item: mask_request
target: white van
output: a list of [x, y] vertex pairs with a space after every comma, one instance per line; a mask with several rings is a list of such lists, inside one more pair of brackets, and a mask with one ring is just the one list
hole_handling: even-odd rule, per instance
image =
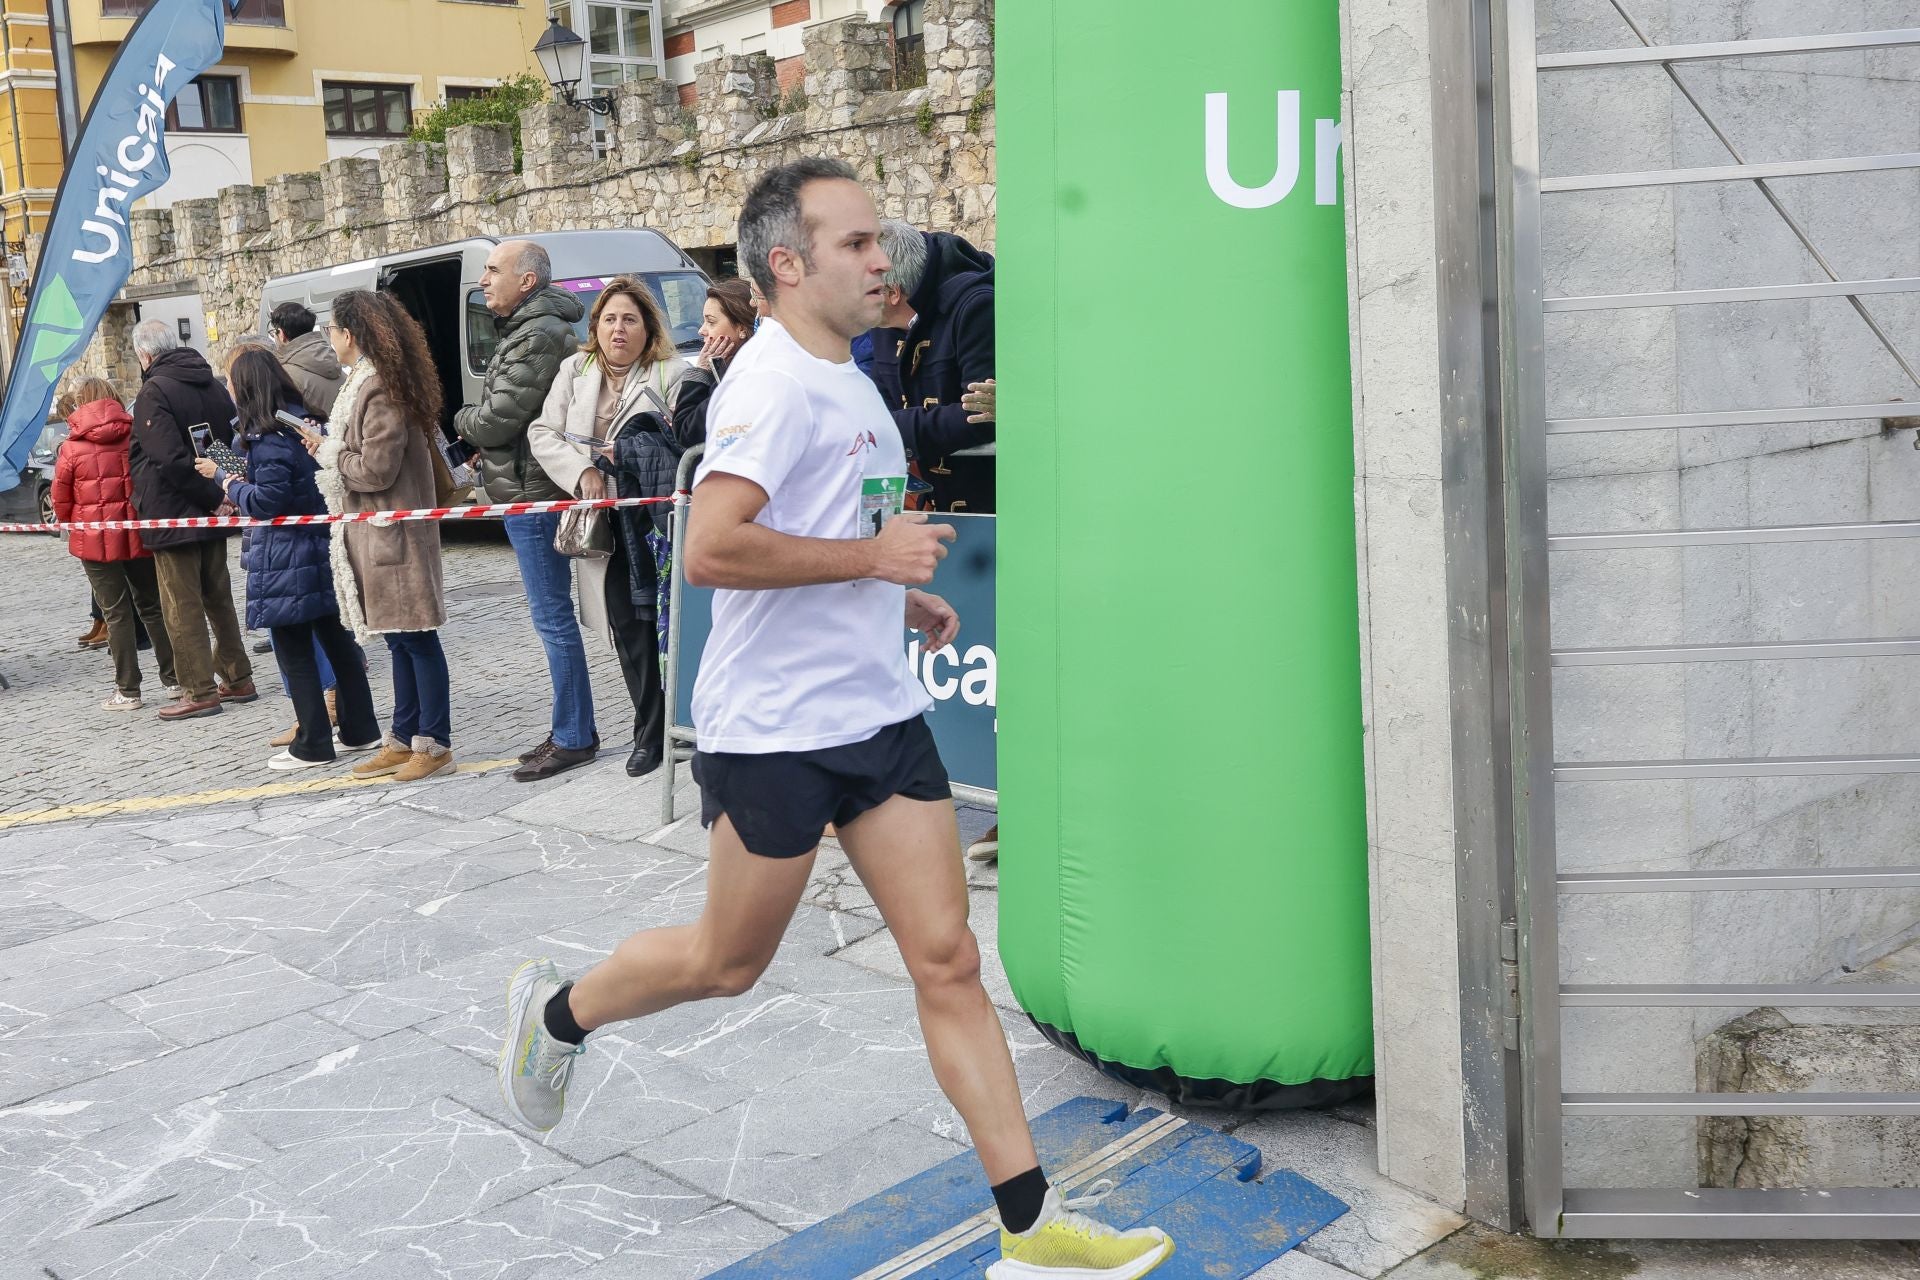
[[[272, 309], [289, 300], [305, 304], [323, 324], [331, 313], [333, 298], [353, 289], [385, 289], [397, 297], [422, 326], [443, 385], [445, 408], [442, 432], [451, 441], [454, 412], [480, 398], [485, 369], [499, 340], [494, 317], [487, 309], [478, 284], [486, 260], [500, 238], [480, 237], [268, 280], [262, 292], [259, 331], [267, 333]], [[555, 285], [574, 293], [589, 312], [608, 278], [624, 274], [639, 276], [661, 302], [676, 346], [685, 354], [697, 352], [708, 278], [682, 250], [660, 233], [644, 229], [564, 231], [515, 237], [539, 244], [551, 255]], [[587, 323], [584, 317], [576, 326], [584, 343]]]

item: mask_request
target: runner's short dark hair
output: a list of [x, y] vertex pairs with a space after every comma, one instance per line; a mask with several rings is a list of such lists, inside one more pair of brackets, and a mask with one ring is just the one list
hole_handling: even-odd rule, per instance
[[271, 327], [278, 330], [288, 339], [298, 338], [314, 330], [317, 318], [312, 311], [298, 302], [288, 301], [276, 306], [270, 314]]
[[754, 185], [743, 206], [737, 238], [737, 255], [764, 297], [772, 301], [778, 288], [768, 259], [773, 247], [783, 247], [796, 255], [811, 269], [815, 228], [803, 218], [800, 206], [801, 190], [816, 180], [858, 180], [852, 168], [840, 161], [819, 156], [783, 165], [768, 172]]

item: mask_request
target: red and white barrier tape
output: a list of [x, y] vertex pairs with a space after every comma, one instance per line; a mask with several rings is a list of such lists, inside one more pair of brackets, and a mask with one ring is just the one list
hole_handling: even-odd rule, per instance
[[54, 533], [79, 530], [90, 531], [212, 528], [257, 528], [368, 522], [381, 525], [404, 521], [436, 521], [482, 519], [563, 511], [574, 508], [625, 508], [673, 502], [671, 497], [560, 500], [373, 512], [284, 516], [262, 519], [234, 516], [214, 516], [164, 519], [69, 522], [46, 524], [0, 523], [0, 533]]

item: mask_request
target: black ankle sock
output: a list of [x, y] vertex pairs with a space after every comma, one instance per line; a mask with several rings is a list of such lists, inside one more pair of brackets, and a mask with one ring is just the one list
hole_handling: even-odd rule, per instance
[[1041, 1169], [1037, 1166], [1030, 1170], [991, 1188], [1004, 1228], [1016, 1234], [1029, 1230], [1037, 1222], [1043, 1207], [1048, 1187], [1046, 1178]]
[[570, 1045], [580, 1045], [588, 1032], [579, 1026], [571, 1011], [568, 997], [573, 985], [570, 981], [561, 987], [545, 1006], [543, 1019], [546, 1031], [556, 1039]]

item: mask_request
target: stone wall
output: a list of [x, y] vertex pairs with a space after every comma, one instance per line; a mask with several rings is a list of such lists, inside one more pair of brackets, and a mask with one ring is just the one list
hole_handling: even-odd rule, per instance
[[[378, 159], [336, 158], [317, 172], [292, 173], [132, 217], [135, 265], [128, 296], [200, 293], [217, 355], [235, 338], [257, 331], [261, 287], [268, 278], [481, 235], [506, 236], [538, 231], [649, 227], [689, 249], [731, 246], [744, 194], [764, 170], [801, 157], [827, 155], [849, 162], [873, 193], [882, 213], [926, 229], [956, 232], [990, 250], [995, 238], [992, 0], [929, 0], [926, 10], [927, 85], [906, 92], [890, 92], [891, 48], [886, 27], [852, 18], [818, 24], [805, 32], [805, 111], [785, 112], [772, 61], [762, 55], [725, 55], [698, 68], [698, 103], [685, 109], [669, 83], [632, 84], [618, 91], [605, 156], [596, 156], [586, 109], [546, 103], [522, 115], [523, 165], [515, 172], [510, 133], [504, 126], [466, 126], [450, 131], [446, 145], [400, 142], [384, 147]], [[118, 304], [68, 379], [102, 372], [130, 386], [138, 375], [129, 344], [133, 305]]]
[[[1550, 436], [1549, 529], [1555, 533], [1920, 519], [1920, 461], [1910, 435], [1865, 421]], [[1777, 302], [1574, 312], [1547, 317], [1548, 415], [1554, 419], [1920, 399], [1916, 386], [1842, 297]], [[1920, 545], [1891, 539], [1553, 554], [1553, 642], [1558, 647], [1901, 637], [1920, 633]], [[1563, 760], [1642, 760], [1843, 755], [1920, 751], [1920, 671], [1911, 657], [1562, 668], [1554, 678], [1555, 754]], [[1908, 865], [1920, 860], [1920, 781], [1908, 775], [1558, 784], [1557, 848], [1563, 872]], [[1821, 980], [1876, 959], [1920, 923], [1920, 893], [1864, 890], [1563, 897], [1561, 979], [1571, 983], [1726, 983]], [[1751, 181], [1552, 195], [1543, 200], [1543, 252], [1548, 296], [1811, 283], [1825, 279], [1815, 261]], [[1749, 161], [1834, 157], [1920, 150], [1920, 60], [1877, 51], [1684, 65], [1679, 75]], [[1723, 165], [1731, 156], [1657, 66], [1554, 73], [1541, 80], [1542, 172], [1550, 176]], [[1920, 275], [1920, 175], [1896, 171], [1781, 180], [1772, 188], [1844, 280]], [[1566, 1091], [1691, 1092], [1702, 1038], [1741, 1010], [1569, 1009], [1562, 1020]], [[1569, 1186], [1692, 1185], [1717, 1173], [1700, 1165], [1692, 1121], [1574, 1120], [1566, 1124]], [[1842, 3], [1813, 12], [1749, 0], [1642, 0], [1630, 9], [1658, 44], [1879, 28], [1915, 6]], [[1608, 4], [1555, 0], [1540, 6], [1541, 52], [1634, 46], [1635, 36]], [[1913, 295], [1878, 295], [1864, 301], [1912, 361], [1920, 359], [1920, 309]]]

